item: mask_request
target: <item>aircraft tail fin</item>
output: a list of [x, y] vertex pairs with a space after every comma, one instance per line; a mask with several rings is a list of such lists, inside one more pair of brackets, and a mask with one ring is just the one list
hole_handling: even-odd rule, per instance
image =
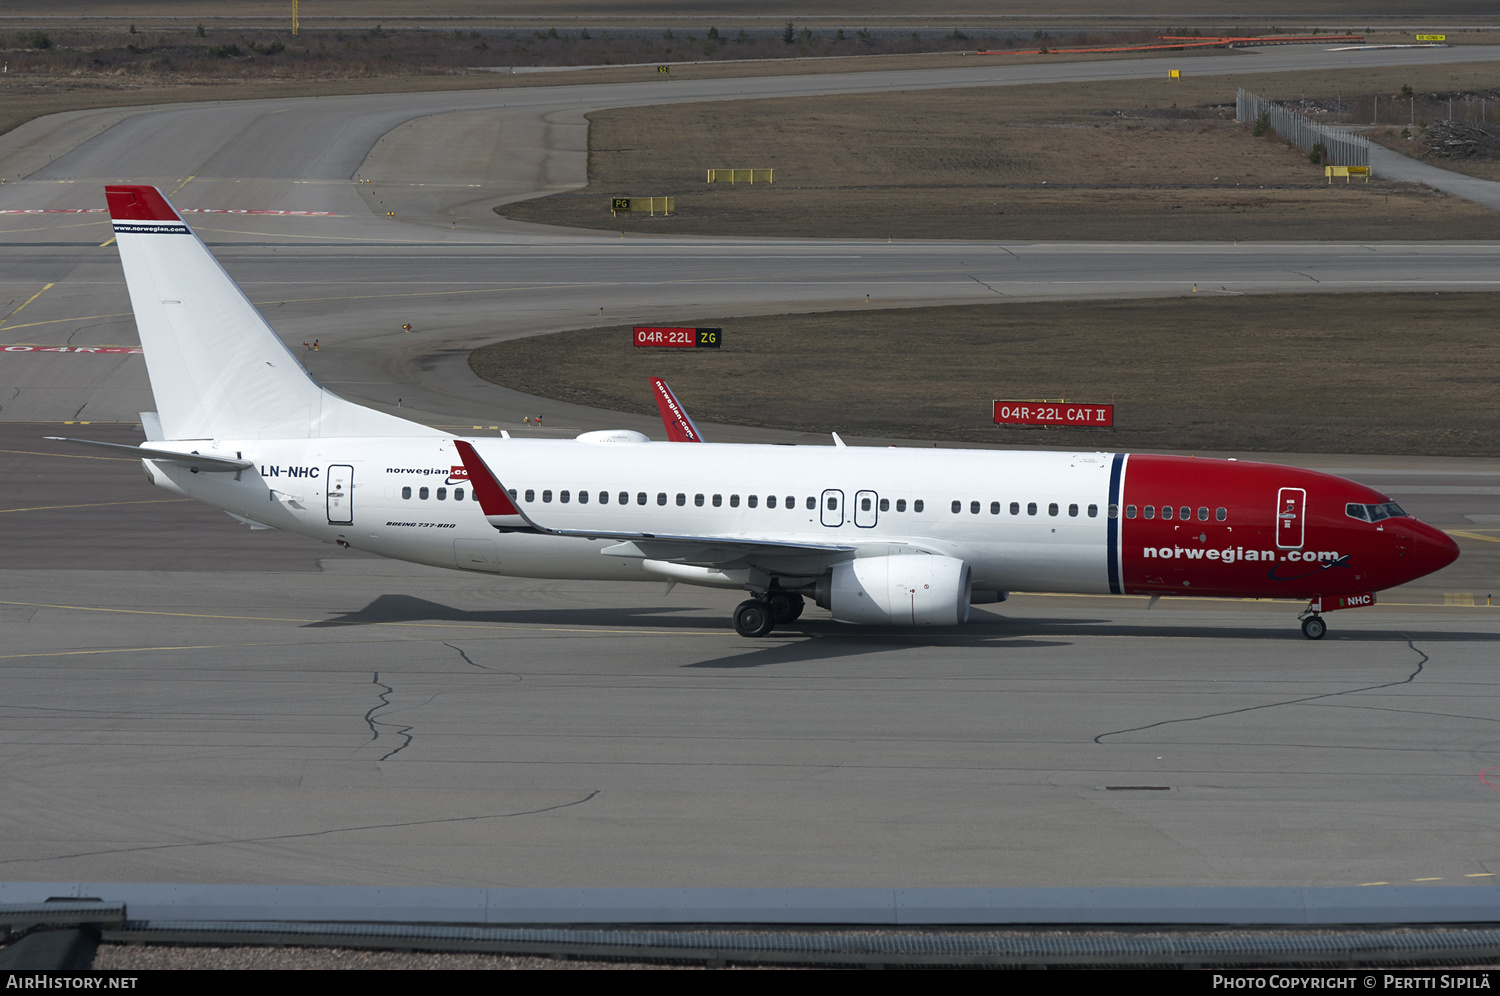
[[236, 438], [310, 438], [324, 436], [383, 436], [431, 434], [427, 427], [363, 407], [329, 393], [314, 380], [158, 189], [151, 186], [106, 186], [106, 195], [164, 438], [169, 439]]

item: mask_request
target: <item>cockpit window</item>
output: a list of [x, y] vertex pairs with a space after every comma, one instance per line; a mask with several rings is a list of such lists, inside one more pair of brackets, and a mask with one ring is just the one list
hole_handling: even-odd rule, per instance
[[1407, 515], [1397, 503], [1389, 502], [1380, 504], [1362, 504], [1350, 503], [1346, 505], [1346, 513], [1349, 517], [1368, 522], [1378, 522], [1388, 518]]

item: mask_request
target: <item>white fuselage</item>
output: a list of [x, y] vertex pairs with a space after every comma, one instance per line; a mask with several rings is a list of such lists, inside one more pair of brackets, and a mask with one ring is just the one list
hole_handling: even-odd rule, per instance
[[[971, 565], [975, 589], [1108, 593], [1107, 528], [1112, 454], [891, 448], [485, 439], [470, 440], [525, 516], [545, 529], [845, 545], [857, 548], [854, 557], [923, 552], [955, 557]], [[662, 580], [646, 558], [620, 553], [618, 539], [498, 531], [485, 519], [451, 437], [214, 441], [201, 451], [242, 455], [256, 466], [235, 476], [147, 462], [155, 482], [258, 523], [348, 545], [380, 555], [443, 567], [539, 578]]]

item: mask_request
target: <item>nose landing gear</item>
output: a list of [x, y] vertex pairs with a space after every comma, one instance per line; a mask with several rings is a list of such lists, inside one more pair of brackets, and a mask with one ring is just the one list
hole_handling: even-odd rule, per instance
[[1320, 614], [1309, 611], [1299, 616], [1301, 620], [1301, 627], [1303, 634], [1307, 639], [1314, 640], [1322, 639], [1327, 630], [1327, 626]]

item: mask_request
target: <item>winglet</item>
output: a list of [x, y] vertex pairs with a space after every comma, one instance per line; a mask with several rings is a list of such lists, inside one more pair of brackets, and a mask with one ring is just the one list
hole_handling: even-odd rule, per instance
[[543, 531], [517, 507], [504, 487], [493, 474], [472, 445], [464, 440], [455, 440], [455, 446], [466, 468], [468, 480], [486, 518], [496, 529], [505, 532], [528, 531]]
[[669, 441], [678, 442], [703, 442], [703, 437], [693, 422], [663, 379], [652, 376], [650, 379], [655, 397], [666, 429]]

